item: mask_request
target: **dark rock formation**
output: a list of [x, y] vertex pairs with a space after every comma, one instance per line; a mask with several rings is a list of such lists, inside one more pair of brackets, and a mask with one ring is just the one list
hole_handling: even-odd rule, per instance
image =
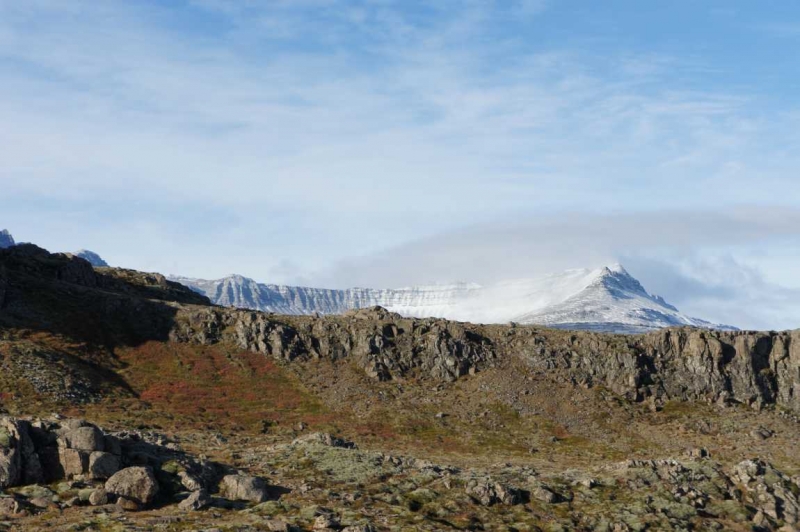
[[312, 318], [308, 317], [285, 318], [247, 311], [213, 308], [194, 308], [183, 312], [171, 334], [172, 341], [204, 344], [225, 342], [284, 361], [351, 358], [377, 381], [412, 376], [450, 381], [495, 365], [505, 358], [520, 356], [536, 369], [574, 383], [605, 386], [620, 395], [639, 401], [650, 398], [656, 401], [672, 400], [735, 401], [752, 405], [776, 404], [800, 411], [800, 332], [746, 332], [712, 331], [688, 328], [669, 329], [640, 336], [628, 336], [581, 332], [572, 333], [528, 327], [482, 326], [430, 319], [423, 320], [405, 319], [381, 309], [367, 309], [341, 317]]
[[15, 246], [15, 241], [9, 231], [4, 229], [5, 230], [0, 230], [0, 249], [3, 249]]
[[529, 326], [478, 325], [434, 319], [406, 319], [380, 308], [363, 309], [340, 316], [283, 316], [210, 306], [206, 298], [161, 276], [122, 269], [96, 269], [80, 258], [50, 253], [25, 243], [0, 251], [0, 324], [40, 329], [106, 345], [134, 344], [154, 340], [201, 344], [223, 343], [286, 362], [306, 364], [322, 359], [353, 362], [372, 378], [381, 381], [415, 378], [449, 381], [521, 358], [533, 370], [565, 382], [587, 386], [601, 385], [626, 398], [639, 401], [693, 400], [746, 403], [756, 408], [773, 403], [800, 412], [800, 331], [784, 332], [713, 331], [688, 328], [667, 329], [638, 336], [555, 330]]

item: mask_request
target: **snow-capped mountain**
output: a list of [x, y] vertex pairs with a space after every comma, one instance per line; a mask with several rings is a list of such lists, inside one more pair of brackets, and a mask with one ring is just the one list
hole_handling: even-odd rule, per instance
[[95, 267], [109, 267], [108, 263], [104, 260], [96, 253], [89, 250], [82, 249], [72, 254], [87, 261]]
[[14, 239], [8, 230], [4, 229], [5, 230], [0, 230], [0, 249], [8, 248], [15, 245]]
[[212, 281], [179, 277], [173, 279], [207, 296], [216, 304], [284, 314], [338, 314], [354, 309], [378, 305], [408, 317], [435, 317], [478, 323], [503, 323], [540, 324], [552, 327], [619, 332], [643, 332], [664, 327], [685, 325], [709, 328], [730, 328], [686, 316], [660, 297], [651, 294], [619, 264], [597, 270], [571, 270], [543, 277], [500, 282], [488, 285], [464, 283], [423, 286], [394, 289], [376, 289], [356, 288], [340, 290], [262, 284], [238, 274]]

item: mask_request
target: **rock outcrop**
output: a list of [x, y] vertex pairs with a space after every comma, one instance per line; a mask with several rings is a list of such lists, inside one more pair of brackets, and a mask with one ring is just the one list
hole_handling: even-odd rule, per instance
[[576, 332], [572, 333], [528, 327], [483, 326], [429, 319], [421, 320], [405, 319], [379, 308], [361, 310], [342, 317], [315, 318], [311, 317], [284, 318], [248, 311], [213, 308], [186, 309], [171, 333], [172, 341], [205, 344], [225, 342], [284, 361], [308, 361], [321, 358], [354, 360], [373, 379], [384, 381], [412, 375], [442, 381], [451, 381], [496, 365], [509, 357], [522, 357], [535, 370], [549, 373], [573, 383], [605, 386], [620, 395], [639, 401], [650, 398], [656, 401], [675, 400], [734, 401], [755, 406], [773, 404], [800, 411], [800, 332], [759, 332], [715, 331], [687, 328], [668, 329], [639, 336], [608, 335], [599, 333]]
[[[136, 432], [106, 433], [96, 426], [79, 419], [25, 420], [4, 416], [0, 420], [0, 490], [22, 486], [68, 481], [85, 487], [83, 501], [92, 505], [115, 503], [127, 510], [138, 510], [150, 507], [158, 499], [167, 501], [185, 491], [191, 492], [184, 507], [193, 511], [210, 505], [209, 493], [219, 488], [221, 497], [258, 503], [269, 499], [269, 486], [264, 479], [241, 474], [223, 465], [196, 459], [178, 450], [160, 444], [165, 438]], [[16, 508], [9, 504], [5, 511], [10, 512]]]
[[4, 229], [5, 230], [0, 230], [0, 249], [3, 249], [15, 246], [15, 242], [12, 236], [8, 230]]
[[132, 345], [154, 340], [196, 344], [226, 344], [285, 362], [307, 364], [323, 359], [353, 364], [374, 380], [427, 379], [448, 382], [516, 360], [522, 360], [535, 372], [549, 375], [558, 381], [591, 387], [601, 385], [626, 398], [637, 401], [650, 400], [657, 404], [669, 400], [736, 402], [759, 408], [771, 403], [800, 413], [800, 331], [784, 332], [713, 331], [689, 328], [666, 329], [642, 335], [617, 335], [588, 332], [573, 332], [528, 326], [480, 325], [443, 320], [405, 318], [378, 307], [353, 311], [341, 316], [283, 316], [210, 306], [208, 299], [161, 276], [121, 269], [95, 269], [81, 258], [49, 253], [28, 243], [0, 251], [0, 324], [39, 328], [103, 345]]

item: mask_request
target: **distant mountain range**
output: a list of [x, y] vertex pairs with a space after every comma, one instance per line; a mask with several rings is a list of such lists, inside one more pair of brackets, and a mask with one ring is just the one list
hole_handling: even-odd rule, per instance
[[[99, 267], [108, 267], [109, 265], [98, 254], [88, 250], [83, 249], [70, 254], [81, 258], [88, 261], [92, 266]], [[0, 230], [0, 249], [8, 248], [17, 245], [11, 233], [6, 229]]]
[[[715, 329], [731, 330], [735, 328], [687, 316], [658, 296], [649, 294], [640, 283], [619, 264], [595, 270], [577, 269], [535, 278], [506, 281], [485, 285], [470, 283], [442, 284], [393, 289], [352, 288], [343, 290], [263, 284], [237, 274], [216, 280], [207, 280], [175, 276], [170, 278], [209, 298], [214, 304], [290, 315], [339, 314], [355, 309], [380, 306], [407, 317], [432, 317], [476, 323], [504, 323], [537, 324], [557, 328], [626, 333], [638, 333], [674, 326], [690, 326]], [[81, 250], [71, 254], [86, 260], [95, 267], [109, 267], [108, 263], [93, 251]], [[14, 238], [6, 229], [0, 232], [0, 249], [15, 246]]]
[[735, 329], [687, 316], [658, 296], [649, 294], [640, 283], [619, 264], [596, 270], [572, 270], [537, 278], [506, 281], [483, 286], [469, 283], [446, 284], [393, 289], [354, 288], [342, 290], [263, 284], [237, 274], [217, 280], [207, 280], [179, 277], [171, 278], [210, 298], [215, 304], [285, 314], [303, 315], [314, 314], [339, 314], [349, 310], [374, 306], [381, 306], [407, 317], [435, 317], [477, 323], [503, 323], [538, 324], [550, 327], [625, 333], [637, 333], [673, 326], [689, 326], [720, 329]]
[[11, 247], [15, 245], [15, 241], [9, 231], [4, 229], [5, 230], [0, 230], [0, 249], [3, 249]]
[[109, 264], [104, 260], [97, 254], [91, 251], [87, 250], [81, 250], [72, 254], [76, 256], [88, 261], [92, 266], [99, 267], [109, 267]]

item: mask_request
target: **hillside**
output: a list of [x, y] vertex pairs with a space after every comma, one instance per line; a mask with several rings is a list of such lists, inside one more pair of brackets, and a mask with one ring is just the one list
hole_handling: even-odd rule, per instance
[[[410, 318], [376, 307], [330, 316], [287, 316], [213, 306], [206, 298], [160, 275], [92, 266], [80, 258], [22, 245], [0, 251], [0, 398], [4, 412], [17, 417], [61, 415], [84, 418], [125, 441], [133, 430], [153, 446], [146, 463], [157, 473], [165, 498], [141, 512], [123, 515], [110, 506], [68, 501], [58, 494], [61, 481], [44, 486], [58, 502], [37, 510], [30, 487], [8, 487], [19, 510], [4, 527], [23, 530], [72, 526], [88, 522], [98, 531], [128, 525], [181, 529], [278, 530], [380, 530], [755, 530], [792, 530], [800, 520], [800, 332], [749, 332], [672, 328], [635, 336], [561, 330], [525, 325], [479, 325], [432, 318]], [[175, 505], [193, 489], [167, 487], [178, 447], [190, 469], [202, 455], [230, 471], [262, 478], [272, 489], [259, 503], [234, 502], [213, 474], [201, 484], [211, 497], [211, 510], [190, 512]], [[76, 493], [95, 481], [75, 477], [65, 494]], [[133, 461], [136, 451], [123, 451], [122, 461]]]

